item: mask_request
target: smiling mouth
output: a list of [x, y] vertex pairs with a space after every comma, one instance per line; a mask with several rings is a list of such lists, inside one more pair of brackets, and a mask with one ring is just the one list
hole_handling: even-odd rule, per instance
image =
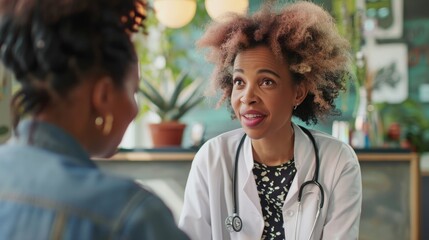
[[244, 114], [243, 116], [248, 119], [252, 119], [265, 117], [261, 114]]
[[259, 114], [246, 114], [242, 115], [241, 123], [245, 126], [250, 127], [255, 127], [261, 123], [265, 119], [265, 115]]

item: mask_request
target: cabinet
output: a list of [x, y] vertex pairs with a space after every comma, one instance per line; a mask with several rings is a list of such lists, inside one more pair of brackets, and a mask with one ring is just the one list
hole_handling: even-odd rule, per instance
[[401, 150], [356, 150], [358, 155], [361, 167], [363, 188], [363, 196], [362, 211], [360, 229], [360, 239], [388, 240], [392, 239], [399, 240], [419, 240], [420, 212], [420, 174], [419, 159], [417, 154]]

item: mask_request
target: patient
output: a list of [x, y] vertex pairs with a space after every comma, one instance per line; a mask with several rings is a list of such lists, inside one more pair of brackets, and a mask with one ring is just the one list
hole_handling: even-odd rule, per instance
[[130, 38], [132, 33], [142, 28], [147, 7], [146, 3], [138, 0], [0, 0], [0, 54], [2, 62], [14, 73], [21, 86], [11, 102], [14, 118], [15, 136], [11, 142], [0, 147], [0, 239], [16, 240], [41, 239], [188, 239], [186, 235], [176, 227], [171, 212], [157, 196], [141, 188], [133, 181], [107, 175], [100, 171], [90, 157], [107, 157], [113, 155], [127, 127], [137, 114], [137, 108], [134, 96], [138, 88], [138, 75], [136, 53]]

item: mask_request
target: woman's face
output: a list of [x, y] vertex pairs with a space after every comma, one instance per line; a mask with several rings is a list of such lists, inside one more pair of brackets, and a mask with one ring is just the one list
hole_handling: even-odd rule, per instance
[[[126, 75], [123, 84], [124, 84], [122, 88], [118, 88], [115, 92], [115, 100], [113, 105], [111, 108], [113, 119], [113, 123], [111, 133], [106, 137], [112, 139], [108, 147], [114, 151], [120, 143], [126, 130], [131, 122], [136, 116], [138, 111], [135, 95], [137, 93], [139, 84], [138, 71], [137, 65], [133, 64]], [[111, 152], [110, 155], [115, 152]]]
[[272, 138], [280, 137], [290, 131], [292, 113], [293, 107], [301, 102], [301, 96], [305, 93], [304, 88], [294, 84], [289, 70], [289, 66], [285, 61], [281, 61], [277, 59], [269, 48], [265, 46], [257, 46], [257, 47], [245, 50], [239, 53], [236, 58], [233, 65], [233, 86], [231, 98], [232, 106], [236, 116], [247, 134], [253, 139]]

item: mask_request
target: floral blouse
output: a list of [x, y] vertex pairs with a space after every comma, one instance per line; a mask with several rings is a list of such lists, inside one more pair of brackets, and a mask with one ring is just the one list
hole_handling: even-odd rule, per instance
[[280, 240], [284, 240], [285, 238], [283, 225], [282, 208], [288, 192], [294, 178], [296, 170], [293, 158], [292, 160], [279, 166], [270, 166], [257, 162], [254, 163], [253, 173], [256, 181], [260, 202], [265, 223], [261, 239]]

